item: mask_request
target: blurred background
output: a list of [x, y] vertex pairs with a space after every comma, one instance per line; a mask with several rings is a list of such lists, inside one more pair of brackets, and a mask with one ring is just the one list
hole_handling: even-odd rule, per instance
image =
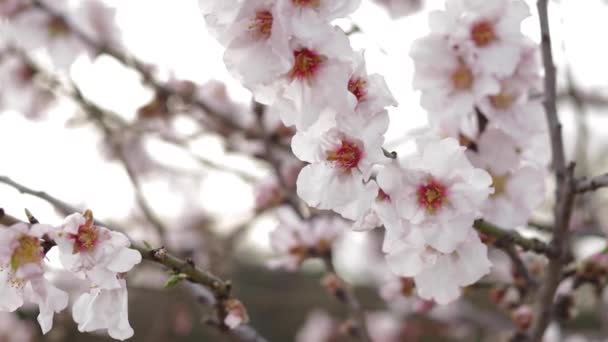
[[[232, 281], [235, 295], [246, 304], [253, 327], [270, 341], [348, 341], [347, 309], [320, 284], [326, 271], [319, 260], [306, 261], [298, 273], [269, 269], [266, 264], [274, 257], [269, 235], [278, 225], [277, 211], [302, 204], [295, 197], [294, 183], [301, 165], [291, 154], [288, 142], [293, 131], [281, 125], [275, 112], [253, 105], [250, 93], [228, 74], [222, 61], [223, 48], [207, 32], [196, 0], [97, 0], [67, 1], [56, 9], [65, 18], [39, 33], [39, 18], [19, 19], [19, 1], [0, 0], [1, 29], [0, 54], [0, 207], [23, 218], [23, 208], [28, 208], [41, 222], [59, 224], [63, 215], [47, 202], [3, 184], [6, 177], [37, 190], [44, 191], [79, 208], [91, 208], [98, 218], [124, 228], [132, 239], [166, 247], [177, 255], [193, 258], [196, 264]], [[379, 248], [382, 232], [356, 233], [346, 229], [333, 240], [333, 262], [339, 275], [354, 287], [358, 297], [369, 314], [367, 319], [374, 341], [505, 341], [517, 323], [510, 311], [490, 305], [496, 288], [479, 288], [466, 293], [463, 300], [439, 309], [410, 296], [405, 283], [388, 275]], [[559, 105], [568, 152], [577, 162], [581, 176], [597, 174], [608, 169], [608, 49], [604, 41], [608, 26], [608, 5], [602, 0], [570, 1], [551, 1], [551, 21], [559, 80]], [[411, 85], [413, 65], [408, 55], [413, 40], [428, 32], [427, 12], [443, 6], [442, 0], [363, 0], [360, 8], [348, 19], [336, 21], [349, 35], [354, 49], [364, 49], [369, 72], [382, 74], [400, 105], [389, 110], [391, 122], [384, 147], [407, 154], [411, 135], [426, 124], [426, 116]], [[135, 331], [134, 341], [232, 341], [204, 322], [211, 313], [208, 305], [183, 284], [165, 291], [166, 270], [146, 264], [129, 274], [130, 320]], [[54, 329], [46, 336], [40, 336], [35, 322], [36, 310], [26, 310], [0, 316], [0, 341], [107, 341], [105, 334], [79, 334], [68, 311], [56, 317]], [[583, 287], [575, 321], [561, 328], [553, 327], [549, 335], [553, 342], [584, 335], [585, 340], [599, 340], [606, 327], [606, 300]], [[574, 225], [582, 237], [576, 251], [581, 259], [603, 249], [607, 214], [603, 208], [608, 198], [599, 193], [586, 196], [577, 206]], [[64, 275], [52, 251], [47, 258], [54, 268], [53, 279], [64, 289], [77, 289], [83, 285]], [[508, 258], [494, 250], [494, 279], [509, 279]], [[540, 41], [534, 2], [529, 2], [533, 15], [524, 22], [523, 31], [535, 41]], [[81, 28], [90, 41], [76, 35], [67, 43], [54, 43], [56, 35], [71, 35], [67, 22]], [[550, 200], [535, 216], [542, 223], [549, 217]], [[525, 228], [523, 233], [545, 238], [542, 232]]]

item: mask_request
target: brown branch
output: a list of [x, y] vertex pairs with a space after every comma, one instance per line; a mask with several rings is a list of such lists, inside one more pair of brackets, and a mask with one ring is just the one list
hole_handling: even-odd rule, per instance
[[146, 63], [143, 62], [116, 47], [97, 41], [72, 22], [68, 17], [49, 6], [44, 1], [36, 0], [32, 0], [32, 4], [39, 9], [51, 16], [60, 19], [75, 36], [91, 49], [100, 54], [105, 54], [112, 57], [117, 60], [125, 66], [134, 70], [139, 73], [144, 83], [155, 91], [158, 97], [165, 97], [173, 96], [180, 99], [184, 103], [200, 109], [216, 123], [217, 125], [228, 128], [233, 131], [243, 132], [247, 137], [258, 137], [257, 132], [252, 132], [246, 128], [239, 125], [229, 118], [231, 114], [218, 111], [205, 102], [192, 96], [182, 93], [159, 81], [152, 73]]
[[[218, 316], [218, 327], [222, 331], [229, 332], [245, 341], [253, 341], [264, 342], [266, 340], [250, 326], [246, 325], [238, 328], [233, 331], [228, 329], [223, 323], [227, 313], [224, 309], [224, 305], [227, 301], [236, 299], [231, 294], [232, 285], [230, 281], [224, 280], [208, 271], [200, 269], [190, 260], [184, 260], [177, 257], [168, 252], [164, 247], [154, 249], [133, 242], [131, 247], [139, 251], [143, 259], [163, 266], [175, 273], [185, 274], [187, 280], [194, 284], [202, 286], [211, 292], [216, 302], [216, 309]], [[65, 215], [82, 211], [42, 191], [37, 191], [16, 182], [5, 176], [0, 176], [0, 182], [8, 185], [23, 193], [37, 197], [48, 202]], [[0, 224], [9, 225], [22, 221], [10, 215], [6, 214], [4, 210], [0, 208]], [[95, 224], [107, 227], [109, 226], [96, 219]], [[124, 232], [125, 228], [115, 227], [115, 230]]]
[[526, 238], [517, 232], [515, 231], [508, 231], [498, 227], [488, 222], [481, 220], [476, 220], [473, 226], [478, 232], [485, 234], [497, 239], [501, 244], [512, 245], [516, 245], [520, 247], [525, 251], [530, 251], [548, 256], [549, 258], [555, 255], [555, 252], [551, 246], [540, 240], [535, 238]]
[[593, 191], [606, 187], [608, 187], [608, 173], [588, 179], [584, 178], [579, 180], [576, 186], [576, 193], [582, 193], [586, 192]]
[[497, 244], [497, 247], [501, 249], [508, 255], [511, 260], [516, 272], [518, 276], [524, 279], [525, 283], [525, 291], [532, 290], [536, 288], [538, 284], [537, 279], [533, 278], [514, 245], [510, 244]]
[[550, 258], [542, 288], [540, 289], [539, 298], [535, 310], [535, 320], [530, 331], [530, 341], [541, 341], [545, 331], [553, 316], [554, 310], [554, 297], [561, 279], [562, 270], [567, 260], [569, 252], [569, 242], [570, 238], [569, 225], [575, 196], [574, 163], [567, 167], [561, 130], [561, 125], [559, 121], [556, 102], [556, 72], [553, 60], [549, 25], [548, 0], [537, 0], [537, 6], [539, 17], [541, 36], [542, 59], [545, 71], [544, 84], [544, 103], [551, 141], [552, 157], [552, 165], [556, 175], [556, 202], [554, 208], [554, 221], [555, 227], [551, 245], [557, 256]]
[[[342, 279], [338, 278], [341, 283], [337, 291], [336, 296], [339, 299], [344, 301], [348, 308], [352, 317], [353, 317], [357, 324], [356, 336], [365, 342], [372, 342], [367, 326], [366, 321], [365, 312], [361, 305], [352, 288]], [[338, 277], [333, 262], [333, 257], [330, 251], [329, 253], [321, 257], [329, 276], [333, 276]]]

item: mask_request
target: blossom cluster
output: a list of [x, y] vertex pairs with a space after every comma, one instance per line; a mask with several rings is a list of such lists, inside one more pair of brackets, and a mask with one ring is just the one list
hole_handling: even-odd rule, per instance
[[68, 293], [56, 287], [47, 279], [50, 272], [45, 255], [52, 249], [57, 249], [62, 266], [74, 276], [87, 282], [89, 289], [78, 297], [72, 307], [72, 315], [80, 331], [87, 332], [105, 329], [112, 338], [124, 340], [132, 336], [133, 332], [128, 320], [128, 299], [125, 274], [141, 261], [141, 254], [134, 249], [129, 248], [130, 242], [126, 235], [95, 225], [91, 211], [87, 211], [83, 214], [76, 213], [68, 216], [60, 226], [56, 227], [40, 224], [28, 225], [20, 222], [10, 226], [0, 226], [0, 311], [13, 312], [29, 301], [39, 307], [38, 321], [43, 333], [50, 331], [53, 324], [53, 315], [67, 308], [69, 299]]
[[[359, 6], [359, 0], [279, 0], [231, 1], [201, 0], [200, 4], [210, 31], [226, 49], [224, 59], [229, 71], [251, 91], [257, 101], [280, 113], [283, 123], [296, 129], [291, 145], [294, 155], [307, 164], [297, 178], [297, 194], [311, 207], [333, 211], [352, 221], [354, 230], [368, 230], [382, 225], [386, 228], [383, 248], [390, 269], [399, 276], [413, 279], [418, 293], [422, 298], [444, 304], [458, 298], [461, 288], [477, 281], [491, 269], [487, 248], [473, 227], [474, 221], [482, 218], [510, 229], [523, 224], [544, 197], [543, 170], [547, 161], [538, 158], [545, 132], [539, 100], [532, 96], [540, 81], [535, 45], [521, 33], [520, 23], [530, 13], [522, 0], [475, 1], [471, 0], [447, 0], [446, 10], [433, 12], [430, 17], [431, 33], [414, 43], [410, 53], [415, 65], [414, 87], [422, 93], [421, 104], [429, 113], [430, 129], [416, 140], [416, 153], [396, 158], [381, 148], [389, 122], [386, 107], [397, 105], [381, 75], [367, 74], [363, 52], [352, 50], [346, 33], [332, 24], [332, 20], [350, 14]], [[288, 246], [276, 247], [278, 239], [273, 239], [275, 249], [291, 261], [290, 268], [302, 261], [293, 259], [295, 249]], [[306, 240], [300, 235], [283, 232], [291, 237]]]

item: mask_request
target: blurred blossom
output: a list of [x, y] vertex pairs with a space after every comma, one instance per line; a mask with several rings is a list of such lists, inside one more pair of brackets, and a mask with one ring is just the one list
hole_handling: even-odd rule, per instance
[[308, 221], [302, 221], [291, 208], [281, 208], [278, 214], [279, 220], [279, 224], [275, 230], [270, 234], [270, 242], [276, 256], [268, 262], [268, 266], [272, 268], [281, 268], [291, 271], [295, 271], [308, 257], [319, 257], [327, 255], [331, 250], [333, 244], [340, 237], [344, 230], [348, 227], [346, 222], [339, 218], [325, 215], [316, 217]]
[[0, 84], [9, 86], [3, 86], [0, 90], [0, 108], [8, 110], [13, 110], [20, 113], [29, 118], [35, 119], [41, 117], [53, 99], [54, 97], [51, 93], [38, 85], [36, 79], [37, 75], [37, 71], [21, 59], [15, 56], [5, 56], [0, 62]]
[[193, 328], [193, 318], [187, 306], [180, 304], [176, 304], [174, 308], [174, 314], [173, 329], [176, 334], [180, 336], [188, 336], [191, 332]]
[[281, 203], [284, 195], [280, 185], [275, 177], [271, 177], [262, 180], [255, 184], [254, 190], [255, 198], [255, 204], [256, 208], [261, 209], [269, 208]]
[[240, 325], [245, 324], [249, 322], [249, 317], [247, 312], [243, 304], [237, 299], [231, 298], [224, 302], [225, 309], [224, 309], [227, 313], [223, 323], [231, 329], [234, 329]]
[[11, 342], [28, 342], [35, 341], [35, 331], [33, 325], [26, 321], [19, 319], [16, 313], [0, 312], [0, 341]]
[[295, 342], [330, 342], [337, 332], [337, 324], [324, 310], [315, 310], [309, 313], [306, 321], [300, 328], [295, 338]]
[[[36, 50], [40, 49], [46, 52], [55, 66], [66, 71], [81, 53], [89, 53], [92, 51], [70, 29], [69, 25], [63, 17], [59, 17], [53, 16], [43, 11], [33, 7], [22, 12], [10, 21], [10, 30], [11, 36], [18, 45], [26, 50]], [[71, 9], [66, 0], [59, 0], [47, 4], [59, 13], [68, 13]]]
[[26, 7], [27, 7], [27, 2], [29, 1], [23, 0], [2, 0], [4, 1], [0, 1], [0, 18], [5, 17], [9, 18], [16, 14], [21, 10]]
[[404, 330], [404, 321], [402, 321], [396, 316], [388, 312], [371, 312], [366, 314], [366, 323], [371, 337], [374, 342], [398, 342], [403, 341], [402, 333]]

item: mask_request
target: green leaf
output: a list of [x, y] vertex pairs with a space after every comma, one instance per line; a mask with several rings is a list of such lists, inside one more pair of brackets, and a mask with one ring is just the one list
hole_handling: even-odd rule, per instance
[[151, 249], [153, 249], [152, 245], [147, 241], [145, 240], [143, 240], [143, 242], [146, 248]]
[[186, 276], [187, 275], [179, 273], [181, 274], [175, 274], [170, 276], [165, 285], [165, 289], [169, 289], [174, 287], [175, 286], [182, 280], [186, 278]]

